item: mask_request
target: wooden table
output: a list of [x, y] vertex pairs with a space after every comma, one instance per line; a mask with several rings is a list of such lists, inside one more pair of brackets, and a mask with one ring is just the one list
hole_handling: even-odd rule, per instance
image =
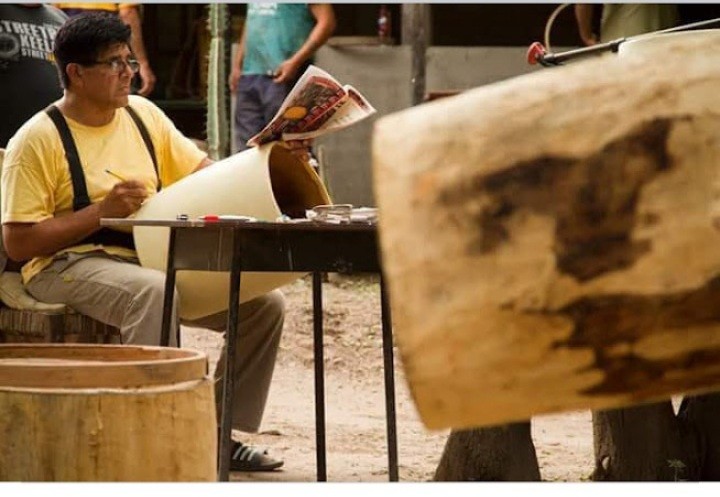
[[233, 220], [204, 221], [200, 219], [184, 220], [157, 220], [101, 219], [101, 225], [112, 227], [153, 226], [170, 228], [162, 335], [162, 345], [169, 345], [173, 289], [177, 270], [229, 271], [231, 275], [226, 339], [225, 374], [223, 380], [223, 401], [221, 413], [221, 434], [219, 446], [219, 481], [228, 481], [231, 443], [231, 412], [235, 363], [229, 359], [235, 356], [241, 273], [245, 271], [268, 272], [311, 272], [313, 281], [313, 308], [317, 481], [326, 481], [324, 369], [322, 317], [322, 273], [330, 272], [351, 273], [375, 273], [380, 274], [381, 304], [389, 481], [398, 481], [397, 447], [393, 348], [390, 310], [380, 262], [376, 225], [367, 223], [353, 223], [335, 224], [311, 222], [295, 223], [282, 223]]

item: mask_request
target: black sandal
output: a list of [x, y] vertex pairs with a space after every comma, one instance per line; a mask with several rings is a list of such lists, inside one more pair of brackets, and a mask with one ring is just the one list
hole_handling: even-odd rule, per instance
[[230, 471], [256, 472], [272, 471], [283, 466], [284, 461], [274, 459], [268, 455], [267, 450], [261, 450], [239, 442], [233, 441], [231, 450], [230, 467]]

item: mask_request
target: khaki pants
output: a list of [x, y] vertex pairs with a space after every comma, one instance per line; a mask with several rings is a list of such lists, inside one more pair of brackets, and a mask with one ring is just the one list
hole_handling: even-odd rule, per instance
[[[164, 272], [139, 266], [136, 259], [122, 259], [99, 251], [86, 254], [68, 254], [61, 256], [28, 283], [27, 290], [38, 300], [49, 303], [62, 303], [96, 320], [119, 328], [123, 344], [144, 345], [160, 345], [165, 278]], [[238, 327], [239, 337], [235, 361], [236, 367], [233, 412], [233, 428], [247, 432], [256, 432], [259, 428], [267, 397], [274, 367], [284, 319], [284, 298], [278, 290], [240, 305]], [[219, 331], [226, 329], [227, 312], [223, 312], [195, 321], [183, 321], [183, 324]], [[179, 325], [177, 314], [178, 295], [176, 290], [172, 315], [175, 325], [171, 333], [171, 345], [176, 345], [175, 331]], [[219, 417], [222, 386], [221, 377], [222, 367], [216, 369], [216, 400]], [[224, 349], [221, 362], [225, 356]]]

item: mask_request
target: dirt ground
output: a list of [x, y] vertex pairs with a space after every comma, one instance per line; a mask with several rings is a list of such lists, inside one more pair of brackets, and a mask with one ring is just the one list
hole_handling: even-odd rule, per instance
[[[388, 481], [379, 292], [376, 277], [331, 276], [323, 288], [325, 343], [327, 476], [329, 481], [342, 482]], [[283, 288], [288, 305], [285, 329], [263, 425], [259, 434], [237, 434], [243, 441], [268, 448], [272, 456], [284, 459], [285, 465], [281, 470], [268, 473], [233, 473], [232, 480], [288, 482], [306, 482], [316, 480], [312, 331], [311, 280], [307, 277]], [[543, 481], [586, 481], [592, 470], [592, 430], [590, 412], [575, 412], [561, 415], [538, 417], [533, 420], [533, 436]], [[395, 365], [398, 451], [400, 481], [418, 482], [431, 480], [443, 449], [448, 432], [429, 432], [423, 426], [416, 412], [404, 378], [400, 359], [396, 351]], [[217, 360], [223, 337], [202, 330], [183, 328], [183, 346], [207, 351], [212, 369]]]

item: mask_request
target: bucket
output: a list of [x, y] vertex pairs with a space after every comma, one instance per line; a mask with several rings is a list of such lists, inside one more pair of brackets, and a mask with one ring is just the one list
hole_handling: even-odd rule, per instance
[[[250, 216], [265, 221], [273, 221], [283, 214], [293, 218], [304, 217], [306, 210], [318, 205], [331, 203], [326, 189], [319, 177], [308, 164], [300, 160], [281, 144], [274, 142], [258, 148], [252, 148], [222, 160], [167, 187], [147, 201], [136, 215], [136, 219], [160, 219], [175, 220], [178, 214], [186, 214], [190, 219], [209, 214]], [[229, 296], [229, 272], [178, 271], [176, 283], [180, 296], [180, 316], [185, 319], [198, 319], [227, 309]], [[169, 228], [155, 227], [135, 227], [133, 231], [140, 265], [166, 271]], [[241, 303], [250, 300], [301, 277], [304, 273], [250, 273], [243, 273], [240, 298]]]
[[184, 349], [112, 345], [20, 344], [2, 344], [0, 351], [0, 481], [216, 481], [217, 430], [212, 381], [207, 374], [207, 357], [201, 353]]

